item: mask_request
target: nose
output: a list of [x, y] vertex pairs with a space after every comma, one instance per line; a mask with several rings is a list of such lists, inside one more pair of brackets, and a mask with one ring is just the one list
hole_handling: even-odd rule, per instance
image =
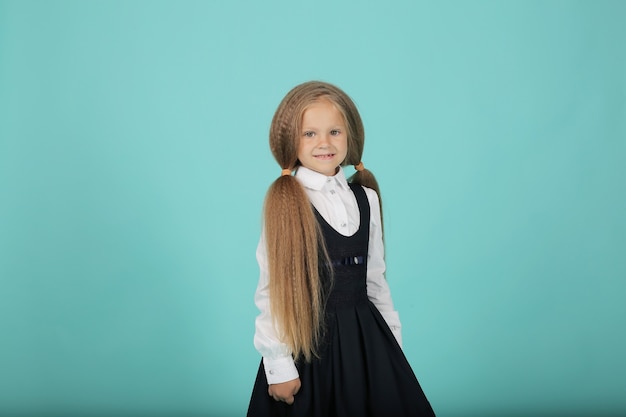
[[330, 139], [328, 134], [322, 134], [317, 137], [319, 137], [318, 146], [320, 148], [324, 148], [328, 146], [330, 142]]

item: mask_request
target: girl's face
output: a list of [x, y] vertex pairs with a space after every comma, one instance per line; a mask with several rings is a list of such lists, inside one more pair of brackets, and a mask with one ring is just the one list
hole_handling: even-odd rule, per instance
[[326, 99], [322, 99], [310, 105], [303, 114], [301, 135], [297, 155], [302, 166], [328, 176], [336, 175], [337, 169], [347, 156], [347, 130], [343, 116], [333, 103]]

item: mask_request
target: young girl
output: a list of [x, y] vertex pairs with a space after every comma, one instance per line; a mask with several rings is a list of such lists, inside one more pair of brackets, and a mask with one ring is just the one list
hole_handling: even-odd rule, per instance
[[[255, 346], [262, 356], [248, 411], [248, 416], [385, 417], [435, 415], [401, 349], [400, 320], [393, 306], [385, 276], [382, 217], [377, 182], [361, 161], [364, 144], [364, 130], [360, 116], [353, 101], [339, 88], [323, 82], [308, 82], [297, 86], [288, 93], [277, 109], [270, 128], [270, 147], [283, 172], [267, 192], [264, 210], [264, 229], [256, 252], [261, 274], [254, 301], [261, 312], [256, 321]], [[347, 181], [342, 169], [343, 165], [355, 165], [356, 173]]]

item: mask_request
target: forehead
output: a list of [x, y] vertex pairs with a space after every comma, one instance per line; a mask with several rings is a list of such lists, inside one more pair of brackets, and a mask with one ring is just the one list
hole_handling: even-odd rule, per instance
[[325, 97], [316, 100], [304, 107], [301, 120], [304, 123], [322, 121], [333, 119], [332, 123], [345, 123], [346, 119], [340, 107], [333, 101]]

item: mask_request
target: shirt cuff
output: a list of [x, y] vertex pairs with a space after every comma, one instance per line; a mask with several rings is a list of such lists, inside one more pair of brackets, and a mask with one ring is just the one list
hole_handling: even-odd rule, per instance
[[293, 359], [290, 355], [282, 358], [274, 359], [263, 358], [263, 362], [268, 385], [281, 383], [297, 379], [299, 375]]

